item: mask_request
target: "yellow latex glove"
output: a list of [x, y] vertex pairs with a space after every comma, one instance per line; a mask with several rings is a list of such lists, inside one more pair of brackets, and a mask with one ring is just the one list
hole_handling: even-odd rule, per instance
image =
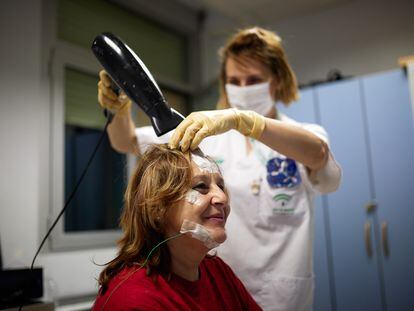
[[126, 115], [130, 113], [131, 101], [124, 92], [120, 92], [118, 97], [111, 88], [111, 84], [112, 80], [106, 72], [103, 70], [99, 72], [100, 80], [98, 83], [98, 101], [101, 107], [109, 110], [111, 113], [121, 115]]
[[169, 147], [173, 149], [180, 146], [182, 151], [187, 151], [189, 147], [192, 150], [196, 149], [202, 140], [206, 137], [223, 133], [233, 129], [237, 130], [243, 135], [252, 137], [256, 139], [260, 138], [265, 126], [265, 118], [261, 115], [253, 111], [245, 110], [240, 110], [234, 108], [230, 109], [207, 111], [193, 112], [179, 124], [169, 142]]

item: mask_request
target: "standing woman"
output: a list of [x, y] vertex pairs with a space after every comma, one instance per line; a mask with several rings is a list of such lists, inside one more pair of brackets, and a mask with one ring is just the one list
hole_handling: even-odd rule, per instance
[[314, 124], [301, 124], [278, 112], [275, 103], [280, 101], [286, 105], [298, 98], [296, 79], [283, 51], [280, 38], [274, 33], [257, 27], [240, 31], [232, 37], [222, 51], [221, 96], [217, 111], [193, 112], [179, 125], [170, 141], [170, 148], [194, 149], [206, 136], [224, 134], [205, 139], [201, 145], [202, 149], [220, 163], [232, 200], [233, 212], [227, 223], [228, 237], [227, 243], [219, 248], [218, 252], [234, 270], [264, 310], [312, 310], [314, 281], [313, 272], [314, 200], [315, 194], [335, 191], [340, 183], [341, 171], [328, 147], [328, 138], [324, 129]]
[[320, 125], [299, 123], [278, 112], [275, 103], [280, 102], [287, 105], [298, 98], [298, 92], [296, 78], [288, 62], [279, 37], [273, 32], [256, 27], [238, 31], [222, 50], [222, 64], [220, 80], [221, 94], [217, 110], [192, 113], [178, 126], [172, 137], [157, 138], [150, 127], [135, 129], [129, 111], [130, 101], [115, 96], [109, 87], [110, 81], [106, 74], [102, 72], [99, 87], [99, 102], [103, 107], [118, 111], [109, 129], [112, 146], [119, 151], [137, 153], [150, 143], [168, 140], [170, 148], [195, 149], [198, 145], [220, 165], [232, 202], [233, 212], [227, 222], [227, 244], [219, 246], [218, 253], [233, 269], [262, 308], [266, 310], [312, 310], [314, 281], [313, 272], [314, 197], [318, 193], [334, 192], [340, 184], [341, 170], [329, 149], [327, 133]]

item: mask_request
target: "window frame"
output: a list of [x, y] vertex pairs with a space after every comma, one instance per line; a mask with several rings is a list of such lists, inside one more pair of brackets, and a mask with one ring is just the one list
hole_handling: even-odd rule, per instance
[[[69, 67], [82, 72], [98, 76], [102, 67], [91, 52], [84, 48], [58, 39], [55, 48], [52, 53], [50, 76], [51, 90], [51, 122], [50, 126], [51, 132], [51, 147], [50, 192], [49, 199], [51, 203], [48, 220], [48, 228], [53, 222], [61, 211], [65, 203], [64, 197], [65, 193], [65, 110], [65, 68]], [[51, 251], [60, 251], [75, 250], [89, 248], [98, 248], [115, 246], [115, 241], [119, 239], [121, 235], [120, 230], [102, 230], [78, 232], [64, 232], [64, 221], [62, 218], [51, 233], [50, 244]], [[192, 97], [193, 93], [190, 85], [174, 82], [164, 77], [156, 76], [156, 80], [160, 87]], [[127, 179], [131, 176], [137, 161], [135, 156], [127, 154]], [[134, 106], [132, 112], [137, 111]]]
[[[48, 64], [50, 111], [50, 119], [49, 126], [50, 132], [48, 148], [49, 154], [49, 171], [48, 202], [46, 222], [40, 224], [47, 227], [40, 232], [47, 231], [63, 208], [65, 201], [65, 177], [64, 173], [65, 167], [65, 77], [65, 68], [69, 67], [88, 74], [97, 75], [102, 68], [89, 49], [68, 42], [58, 38], [56, 31], [57, 5], [54, 1], [46, 0], [45, 13], [52, 18], [44, 25], [45, 36], [44, 40], [48, 47]], [[140, 13], [154, 21], [168, 21], [164, 25], [173, 31], [177, 31], [188, 38], [188, 64], [189, 78], [187, 82], [183, 82], [172, 79], [159, 73], [153, 74], [159, 86], [174, 92], [180, 93], [188, 97], [187, 110], [191, 111], [194, 105], [193, 101], [199, 87], [201, 79], [201, 49], [200, 26], [196, 12], [187, 9], [172, 7], [177, 13], [184, 14], [185, 19], [176, 17], [172, 20], [167, 20], [163, 17], [163, 10], [158, 4], [142, 3], [153, 8], [150, 12], [142, 9], [140, 4], [115, 0], [111, 1], [132, 11]], [[120, 230], [110, 230], [75, 232], [64, 232], [64, 220], [60, 219], [51, 233], [48, 243], [48, 250], [52, 252], [79, 250], [92, 248], [115, 247], [115, 242], [121, 235]], [[127, 179], [131, 176], [137, 161], [135, 156], [127, 154]], [[164, 5], [170, 5], [168, 1], [163, 1]], [[137, 107], [133, 107], [132, 112], [136, 112]], [[187, 21], [183, 23], [176, 23], [183, 20]]]
[[[65, 203], [65, 192], [64, 188], [65, 184], [65, 109], [65, 68], [70, 67], [79, 71], [98, 76], [101, 67], [91, 52], [77, 46], [62, 41], [58, 41], [52, 57], [51, 84], [52, 89], [51, 148], [51, 172], [50, 197], [51, 207], [48, 219], [48, 225], [50, 226], [62, 209]], [[115, 242], [121, 235], [120, 230], [104, 230], [77, 232], [65, 232], [63, 218], [57, 224], [51, 234], [50, 247], [54, 251], [115, 246]], [[135, 157], [131, 156], [127, 156], [127, 171], [129, 177], [136, 162]]]

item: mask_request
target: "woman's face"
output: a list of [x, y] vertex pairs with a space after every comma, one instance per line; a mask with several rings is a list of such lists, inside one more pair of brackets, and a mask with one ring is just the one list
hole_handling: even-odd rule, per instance
[[168, 222], [169, 223], [167, 233], [171, 234], [175, 234], [180, 231], [182, 224], [185, 219], [203, 226], [208, 230], [212, 239], [219, 243], [225, 242], [226, 237], [225, 224], [230, 211], [228, 196], [225, 190], [224, 181], [215, 164], [205, 160], [217, 169], [207, 170], [202, 165], [201, 167], [194, 162], [192, 162], [193, 177], [191, 182], [191, 186], [185, 198], [176, 206], [170, 211]]
[[247, 86], [266, 82], [270, 82], [271, 78], [271, 72], [265, 65], [258, 61], [253, 59], [243, 58], [239, 58], [235, 59], [231, 57], [227, 59], [225, 67], [226, 75], [226, 79], [225, 83], [234, 85], [239, 86]]

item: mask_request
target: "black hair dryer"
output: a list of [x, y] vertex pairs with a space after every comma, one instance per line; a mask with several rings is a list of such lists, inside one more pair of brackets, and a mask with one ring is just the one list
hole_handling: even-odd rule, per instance
[[176, 128], [184, 118], [181, 114], [169, 106], [157, 84], [149, 71], [137, 55], [124, 43], [117, 37], [111, 33], [106, 32], [97, 36], [94, 40], [91, 48], [95, 56], [118, 87], [150, 117], [152, 125], [157, 136], [160, 136]]

